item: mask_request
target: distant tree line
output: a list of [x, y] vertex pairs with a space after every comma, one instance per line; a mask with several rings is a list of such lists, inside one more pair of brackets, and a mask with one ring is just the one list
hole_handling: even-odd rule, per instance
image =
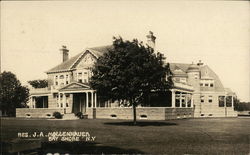
[[250, 102], [239, 102], [239, 101], [234, 104], [234, 109], [238, 111], [250, 111]]

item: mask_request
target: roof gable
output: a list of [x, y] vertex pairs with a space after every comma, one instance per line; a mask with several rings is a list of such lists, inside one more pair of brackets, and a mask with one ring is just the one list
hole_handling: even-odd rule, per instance
[[67, 85], [66, 86], [61, 88], [59, 91], [68, 91], [83, 90], [90, 89], [90, 86], [82, 83], [72, 82], [74, 83], [71, 83]]
[[78, 68], [91, 67], [93, 65], [97, 58], [91, 51], [87, 50], [79, 57], [78, 58], [75, 62], [76, 63], [72, 64], [71, 68]]
[[83, 51], [75, 56], [51, 69], [46, 72], [47, 73], [54, 73], [58, 72], [67, 71], [73, 69], [74, 69], [84, 56], [87, 53], [91, 53], [96, 59], [105, 53], [109, 51], [108, 50], [112, 48], [113, 46], [111, 45], [107, 45], [109, 46], [101, 46], [97, 47], [87, 48]]

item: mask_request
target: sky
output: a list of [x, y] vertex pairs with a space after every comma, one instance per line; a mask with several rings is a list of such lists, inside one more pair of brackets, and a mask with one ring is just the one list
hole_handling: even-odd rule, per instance
[[233, 89], [241, 101], [250, 101], [250, 25], [250, 4], [246, 1], [159, 1], [148, 0], [146, 1], [124, 1], [122, 0], [118, 1], [13, 1], [1, 1], [1, 71], [12, 71], [22, 83], [26, 84], [28, 80], [43, 79], [47, 77], [44, 72], [59, 64], [62, 60], [62, 56], [59, 50], [65, 44], [70, 51], [70, 57], [79, 53], [88, 47], [92, 47], [112, 44], [112, 36], [120, 36], [127, 40], [131, 40], [135, 38], [146, 43], [146, 36], [149, 31], [153, 31], [156, 38], [156, 50], [162, 52], [167, 58], [167, 62], [192, 63], [196, 63], [200, 60], [210, 67], [220, 78], [224, 86]]

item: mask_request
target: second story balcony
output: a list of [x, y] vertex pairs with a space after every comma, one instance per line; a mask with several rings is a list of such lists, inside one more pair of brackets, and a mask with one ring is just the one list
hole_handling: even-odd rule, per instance
[[34, 88], [30, 89], [30, 94], [32, 95], [36, 95], [49, 94], [50, 93], [50, 89], [49, 91], [48, 87], [44, 88]]

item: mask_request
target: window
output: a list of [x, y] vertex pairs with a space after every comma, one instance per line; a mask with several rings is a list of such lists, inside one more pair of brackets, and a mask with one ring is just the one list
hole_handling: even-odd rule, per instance
[[81, 83], [82, 83], [82, 79], [78, 79], [78, 82]]
[[213, 96], [209, 96], [208, 101], [210, 103], [214, 102], [212, 100]]
[[224, 107], [224, 100], [225, 96], [219, 96], [218, 99], [219, 103], [219, 107]]
[[64, 79], [64, 75], [60, 75], [59, 79], [60, 77], [60, 79]]
[[211, 82], [210, 87], [213, 87], [213, 83], [212, 84]]
[[68, 81], [66, 81], [66, 84], [68, 84]]
[[231, 107], [232, 105], [232, 96], [226, 96], [226, 107]]
[[84, 72], [84, 74], [87, 74], [87, 72]]
[[205, 86], [208, 87], [210, 85], [207, 83], [205, 83]]
[[200, 97], [201, 101], [200, 99], [201, 103], [204, 103], [204, 98], [206, 97], [202, 96]]
[[58, 85], [58, 82], [56, 80], [55, 84]]
[[203, 83], [200, 83], [201, 88], [203, 85]]

